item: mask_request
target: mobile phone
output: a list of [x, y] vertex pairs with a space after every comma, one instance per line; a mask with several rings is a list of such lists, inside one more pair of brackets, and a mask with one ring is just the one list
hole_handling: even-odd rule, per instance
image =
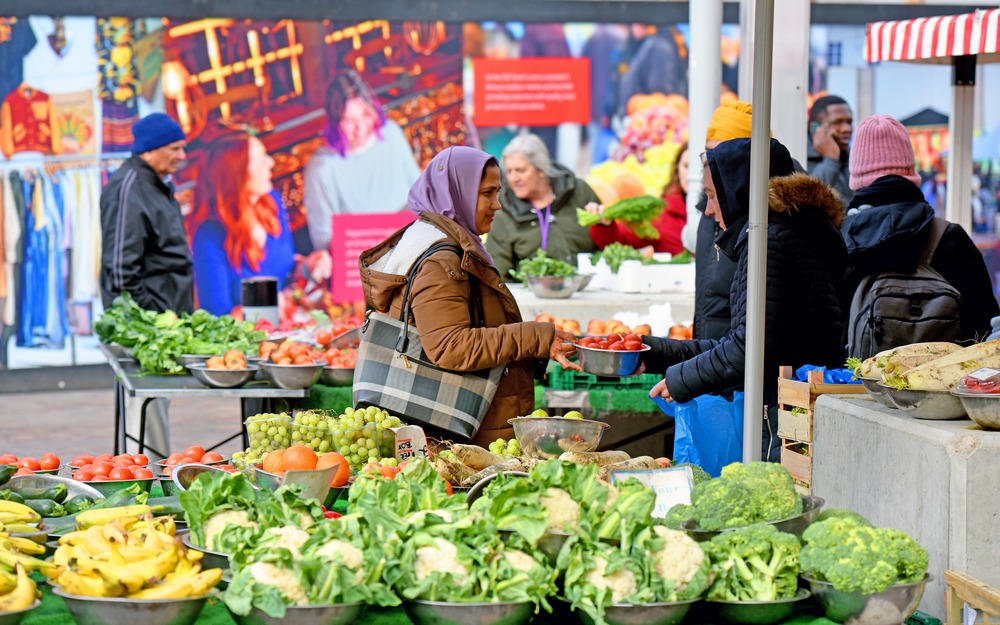
[[810, 123], [809, 127], [810, 135], [814, 135], [821, 125], [819, 122], [814, 121]]

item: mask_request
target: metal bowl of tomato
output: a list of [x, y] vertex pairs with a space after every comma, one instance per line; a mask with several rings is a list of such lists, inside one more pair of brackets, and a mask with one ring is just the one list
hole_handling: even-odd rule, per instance
[[631, 334], [624, 335], [618, 334], [613, 334], [606, 337], [583, 337], [576, 346], [581, 368], [586, 372], [594, 375], [606, 377], [621, 377], [633, 375], [638, 371], [641, 363], [642, 354], [652, 348], [643, 343], [639, 335]]

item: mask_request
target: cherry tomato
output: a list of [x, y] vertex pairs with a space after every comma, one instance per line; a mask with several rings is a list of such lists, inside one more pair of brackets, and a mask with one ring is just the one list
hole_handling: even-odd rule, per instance
[[626, 351], [625, 343], [619, 341], [609, 345], [608, 349], [614, 351]]
[[111, 480], [116, 481], [133, 479], [132, 471], [127, 466], [117, 466], [111, 470], [107, 477]]
[[598, 348], [605, 350], [609, 349], [610, 342], [603, 340], [601, 341], [594, 346]]
[[641, 338], [638, 334], [632, 333], [627, 333], [623, 338], [624, 341], [640, 341], [641, 343]]
[[612, 344], [623, 341], [622, 335], [616, 333], [608, 336], [606, 340], [610, 344]]
[[639, 340], [627, 340], [623, 342], [625, 350], [630, 351], [637, 351], [643, 349], [643, 343]]

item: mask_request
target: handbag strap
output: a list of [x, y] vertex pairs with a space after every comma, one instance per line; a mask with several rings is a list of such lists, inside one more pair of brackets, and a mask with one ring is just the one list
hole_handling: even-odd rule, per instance
[[[410, 296], [410, 290], [421, 265], [428, 257], [442, 250], [454, 252], [461, 260], [463, 253], [462, 248], [453, 243], [437, 243], [424, 252], [413, 264], [407, 274], [403, 300], [401, 307], [400, 320], [402, 324], [400, 335], [397, 340], [395, 348], [397, 352], [405, 352], [408, 346], [409, 336], [409, 321], [412, 310], [412, 304]], [[470, 320], [473, 325], [485, 326], [485, 320], [480, 292], [474, 278], [470, 272]]]

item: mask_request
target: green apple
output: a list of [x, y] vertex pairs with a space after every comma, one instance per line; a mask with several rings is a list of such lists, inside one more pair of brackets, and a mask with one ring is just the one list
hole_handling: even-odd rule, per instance
[[573, 410], [575, 411], [570, 411], [563, 415], [564, 418], [577, 419], [584, 419], [584, 415], [581, 412]]
[[530, 416], [535, 417], [549, 417], [548, 413], [544, 410], [540, 409], [536, 409], [536, 410], [532, 412]]

